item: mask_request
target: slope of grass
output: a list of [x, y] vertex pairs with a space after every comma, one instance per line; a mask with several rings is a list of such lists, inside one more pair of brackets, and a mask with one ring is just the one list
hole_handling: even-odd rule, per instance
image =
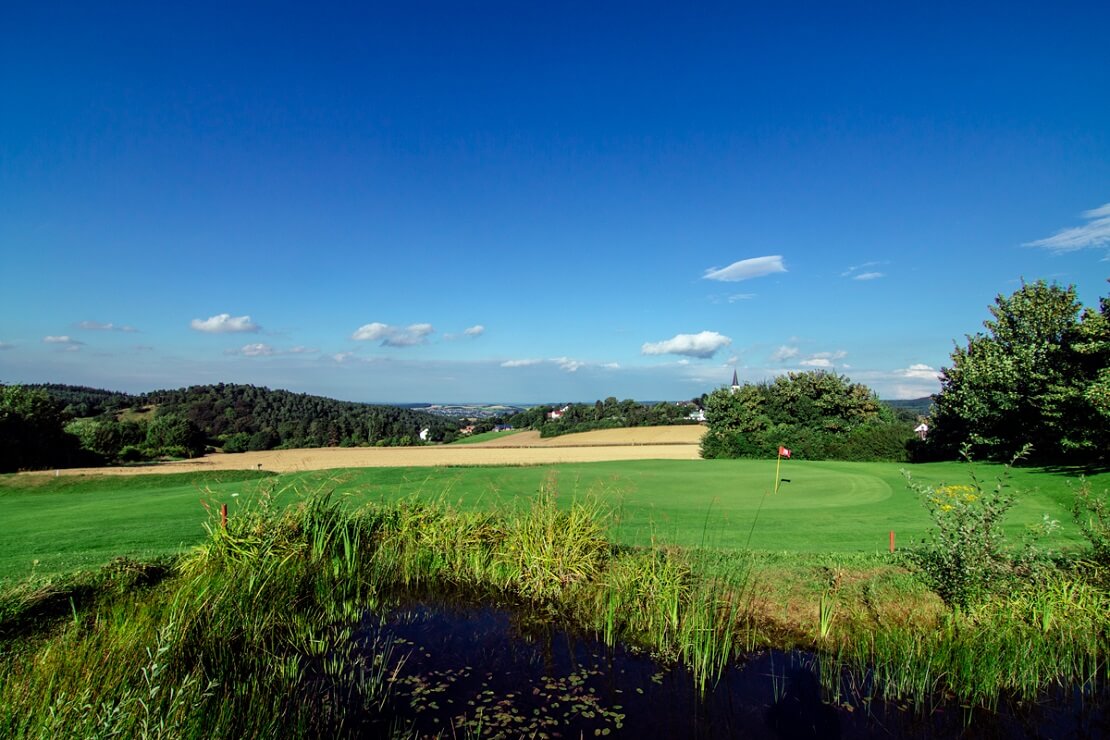
[[465, 436], [459, 438], [452, 442], [453, 445], [463, 445], [479, 443], [519, 434], [522, 430], [511, 430], [507, 431], [492, 431]]
[[0, 521], [4, 521], [4, 533], [0, 541], [0, 579], [57, 573], [98, 566], [120, 555], [143, 560], [173, 554], [197, 543], [205, 534], [203, 524], [209, 516], [202, 502], [212, 504], [227, 503], [233, 512], [241, 499], [233, 494], [254, 488], [271, 474], [245, 471], [235, 471], [216, 474], [180, 474], [132, 476], [0, 476]]

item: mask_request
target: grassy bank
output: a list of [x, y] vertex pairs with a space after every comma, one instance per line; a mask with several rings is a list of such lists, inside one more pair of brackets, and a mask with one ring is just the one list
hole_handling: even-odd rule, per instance
[[210, 519], [210, 533], [169, 567], [152, 568], [120, 561], [81, 582], [25, 580], [5, 590], [0, 601], [0, 734], [8, 736], [83, 736], [98, 735], [223, 736], [405, 734], [394, 722], [391, 671], [402, 657], [391, 644], [355, 646], [351, 638], [364, 610], [406, 591], [448, 592], [518, 604], [547, 620], [567, 620], [612, 641], [622, 640], [692, 666], [696, 681], [709, 682], [729, 659], [759, 646], [806, 647], [825, 654], [830, 695], [844, 689], [837, 668], [874, 669], [868, 695], [906, 698], [922, 706], [947, 695], [988, 706], [1003, 690], [1028, 699], [1049, 684], [1072, 685], [1107, 679], [1106, 660], [1110, 644], [1108, 595], [1075, 571], [1054, 569], [1050, 579], [1013, 587], [1009, 594], [972, 613], [952, 614], [892, 557], [880, 554], [750, 555], [743, 551], [676, 547], [632, 548], [609, 541], [620, 511], [591, 496], [573, 496], [550, 474], [537, 494], [489, 511], [411, 500], [358, 507], [335, 493], [302, 497], [293, 489], [259, 495], [233, 512], [226, 530]]

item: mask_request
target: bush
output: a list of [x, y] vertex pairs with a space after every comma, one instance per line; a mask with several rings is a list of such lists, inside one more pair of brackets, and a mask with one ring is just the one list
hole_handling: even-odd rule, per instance
[[1074, 493], [1072, 514], [1082, 534], [1092, 546], [1093, 559], [1101, 566], [1110, 567], [1110, 491], [1104, 490], [1099, 494], [1092, 492], [1090, 481], [1083, 478]]
[[1002, 519], [1016, 501], [1016, 495], [1007, 485], [1008, 475], [1002, 475], [993, 488], [985, 489], [976, 476], [973, 469], [968, 468], [971, 485], [926, 486], [915, 482], [907, 471], [903, 471], [908, 487], [918, 494], [936, 526], [923, 545], [908, 552], [908, 557], [921, 571], [927, 584], [952, 608], [966, 608], [981, 602], [1013, 576], [1015, 564], [1005, 551], [1005, 536], [1001, 528]]
[[239, 432], [228, 435], [224, 440], [222, 448], [225, 453], [239, 453], [247, 451], [251, 436], [245, 432]]

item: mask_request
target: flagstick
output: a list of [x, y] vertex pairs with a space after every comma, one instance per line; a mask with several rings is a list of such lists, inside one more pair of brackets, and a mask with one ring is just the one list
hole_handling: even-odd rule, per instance
[[[767, 490], [765, 489], [758, 506], [754, 517], [745, 546], [745, 550], [749, 548], [750, 544], [758, 518], [767, 495]], [[777, 459], [775, 481], [773, 491], [777, 494], [779, 478], [779, 466], [781, 463], [781, 445], [780, 452]]]
[[781, 457], [782, 459], [781, 451], [782, 447], [780, 445], [779, 449], [779, 453], [777, 457], [775, 478], [774, 487], [774, 492], [776, 495], [779, 487], [780, 479], [780, 475]]

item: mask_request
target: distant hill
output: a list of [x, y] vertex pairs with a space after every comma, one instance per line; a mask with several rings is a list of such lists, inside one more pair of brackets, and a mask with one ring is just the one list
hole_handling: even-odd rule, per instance
[[130, 410], [156, 407], [158, 416], [177, 414], [189, 419], [211, 440], [218, 441], [237, 434], [241, 443], [255, 449], [371, 444], [406, 444], [415, 442], [423, 429], [428, 429], [429, 440], [438, 441], [454, 437], [458, 424], [446, 417], [412, 409], [341, 401], [324, 397], [254, 386], [222, 383], [133, 395], [85, 387], [50, 384], [39, 386], [66, 405], [67, 413], [75, 417], [118, 416]]
[[68, 416], [79, 418], [99, 416], [106, 413], [113, 413], [137, 405], [138, 397], [131, 394], [89, 387], [59, 384], [26, 384], [25, 387], [43, 389], [64, 406], [64, 413]]
[[928, 416], [931, 410], [933, 402], [933, 396], [927, 396], [918, 399], [898, 400], [887, 400], [882, 402], [895, 409], [902, 411], [910, 415], [915, 418], [919, 416]]

